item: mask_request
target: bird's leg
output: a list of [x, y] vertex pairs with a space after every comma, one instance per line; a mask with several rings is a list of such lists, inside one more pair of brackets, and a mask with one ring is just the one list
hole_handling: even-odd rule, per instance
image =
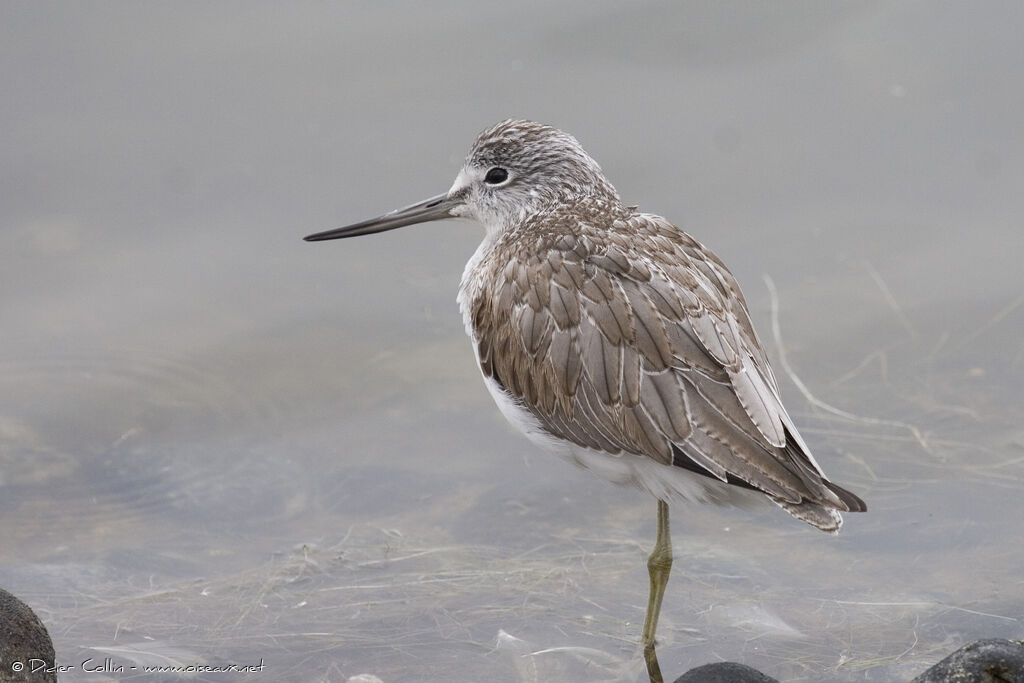
[[664, 682], [654, 645], [653, 644], [644, 648], [645, 661], [648, 673], [648, 677], [649, 683], [664, 683]]
[[648, 560], [648, 567], [650, 579], [650, 592], [642, 635], [642, 643], [645, 649], [653, 650], [655, 639], [655, 634], [662, 601], [668, 581], [673, 559], [669, 526], [669, 509], [666, 501], [658, 500], [658, 525], [656, 542]]

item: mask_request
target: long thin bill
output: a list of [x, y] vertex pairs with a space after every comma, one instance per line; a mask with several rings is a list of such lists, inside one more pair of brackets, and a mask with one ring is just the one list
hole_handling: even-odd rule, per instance
[[320, 241], [351, 237], [382, 232], [410, 225], [445, 219], [453, 217], [451, 211], [462, 203], [460, 199], [449, 198], [447, 194], [442, 194], [381, 216], [351, 225], [306, 236], [305, 241]]

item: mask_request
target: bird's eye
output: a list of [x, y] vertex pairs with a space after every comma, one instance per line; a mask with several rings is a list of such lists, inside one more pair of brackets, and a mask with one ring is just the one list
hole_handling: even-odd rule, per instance
[[487, 173], [484, 180], [489, 184], [496, 185], [505, 182], [508, 178], [508, 172], [504, 168], [498, 167], [492, 167]]

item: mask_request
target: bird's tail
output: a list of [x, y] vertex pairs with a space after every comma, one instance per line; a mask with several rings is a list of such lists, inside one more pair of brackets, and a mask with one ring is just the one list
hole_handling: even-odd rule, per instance
[[849, 491], [827, 480], [822, 479], [822, 484], [838, 498], [842, 505], [839, 509], [832, 505], [808, 500], [804, 500], [798, 503], [772, 498], [773, 501], [793, 516], [823, 531], [837, 534], [844, 521], [839, 511], [864, 512], [867, 508], [863, 500]]

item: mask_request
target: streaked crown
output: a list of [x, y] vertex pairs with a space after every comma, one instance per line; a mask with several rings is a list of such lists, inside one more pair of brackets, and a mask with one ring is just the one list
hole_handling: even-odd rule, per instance
[[510, 119], [501, 122], [482, 132], [476, 140], [448, 195], [461, 197], [465, 205], [456, 214], [476, 219], [483, 224], [491, 234], [509, 229], [529, 216], [549, 209], [554, 205], [570, 203], [581, 197], [602, 198], [615, 205], [620, 203], [617, 192], [604, 176], [600, 167], [573, 136], [558, 129], [531, 121]]

